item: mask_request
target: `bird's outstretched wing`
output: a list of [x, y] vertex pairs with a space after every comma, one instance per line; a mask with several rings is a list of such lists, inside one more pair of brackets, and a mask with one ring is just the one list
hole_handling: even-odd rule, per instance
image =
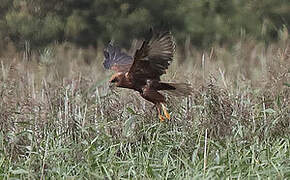
[[160, 80], [160, 75], [165, 74], [167, 69], [173, 59], [173, 57], [175, 50], [175, 44], [173, 36], [170, 32], [165, 32], [157, 34], [153, 34], [152, 29], [150, 37], [145, 40], [142, 45], [141, 48], [136, 51], [134, 57], [134, 61], [130, 69], [128, 74], [130, 78], [136, 79], [155, 79]]
[[104, 61], [103, 66], [104, 64], [105, 69], [111, 69], [116, 71], [117, 72], [125, 72], [129, 70], [133, 62], [133, 58], [125, 53], [123, 52], [120, 51], [122, 50], [118, 47], [111, 44], [113, 43], [109, 43], [107, 47], [105, 48], [103, 52], [104, 54]]

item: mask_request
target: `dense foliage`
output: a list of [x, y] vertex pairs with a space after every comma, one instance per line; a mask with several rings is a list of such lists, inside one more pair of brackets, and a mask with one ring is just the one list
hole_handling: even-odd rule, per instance
[[[69, 180], [86, 179], [178, 179], [243, 179], [290, 179], [290, 58], [290, 43], [289, 39], [265, 46], [252, 40], [244, 40], [234, 44], [231, 50], [219, 46], [213, 47], [214, 51], [208, 50], [196, 51], [185, 61], [183, 66], [178, 66], [174, 60], [166, 75], [161, 78], [165, 81], [187, 82], [192, 84], [194, 91], [192, 96], [185, 98], [168, 97], [167, 107], [172, 119], [160, 122], [153, 104], [146, 101], [136, 92], [120, 88], [110, 89], [107, 82], [111, 76], [110, 72], [104, 73], [101, 60], [92, 62], [89, 66], [87, 59], [93, 59], [101, 53], [92, 49], [88, 51], [78, 47], [73, 47], [68, 43], [54, 46], [54, 50], [42, 52], [38, 63], [34, 61], [26, 61], [18, 56], [0, 59], [0, 179], [10, 180], [23, 179], [65, 179]], [[204, 58], [200, 57], [204, 52]]]
[[122, 46], [129, 46], [131, 39], [135, 37], [142, 37], [149, 27], [153, 26], [158, 29], [171, 29], [179, 42], [184, 42], [187, 38], [195, 47], [208, 47], [212, 42], [223, 43], [231, 43], [238, 37], [242, 37], [248, 35], [260, 40], [267, 41], [276, 40], [281, 29], [285, 28], [289, 29], [290, 21], [290, 11], [289, 0], [193, 0], [157, 0], [153, 1], [141, 0], [136, 1], [134, 0], [65, 0], [60, 1], [56, 0], [0, 0], [0, 38], [2, 46], [8, 41], [12, 41], [19, 49], [23, 48], [25, 42], [29, 42], [32, 48], [42, 47], [54, 42], [61, 42], [66, 41], [75, 43], [81, 46], [95, 45], [109, 41], [112, 38], [119, 42]]

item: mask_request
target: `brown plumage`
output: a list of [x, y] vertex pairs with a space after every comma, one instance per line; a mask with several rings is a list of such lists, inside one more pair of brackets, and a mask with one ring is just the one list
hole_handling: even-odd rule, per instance
[[168, 114], [164, 105], [166, 102], [165, 96], [158, 91], [166, 91], [175, 96], [186, 96], [191, 94], [192, 90], [189, 84], [183, 83], [173, 83], [161, 82], [160, 77], [161, 75], [165, 74], [168, 67], [172, 61], [175, 50], [175, 43], [172, 34], [169, 32], [154, 34], [151, 30], [150, 37], [143, 41], [141, 48], [137, 49], [133, 57], [121, 52], [120, 48], [114, 46], [110, 43], [104, 51], [105, 58], [104, 63], [104, 68], [115, 70], [117, 73], [113, 75], [110, 81], [112, 83], [117, 87], [133, 89], [133, 90], [138, 91], [143, 98], [151, 102], [156, 106], [160, 120], [163, 122], [164, 118], [161, 114], [161, 108], [168, 120], [171, 116]]

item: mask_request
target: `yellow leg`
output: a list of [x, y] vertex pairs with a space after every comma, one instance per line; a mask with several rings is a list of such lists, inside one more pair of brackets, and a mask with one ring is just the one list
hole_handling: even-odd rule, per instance
[[158, 115], [158, 116], [160, 120], [160, 122], [163, 122], [165, 119], [165, 117], [161, 115], [160, 108], [159, 106], [155, 106], [157, 107]]
[[160, 122], [163, 122], [165, 119], [165, 117], [160, 114], [159, 115]]
[[170, 115], [167, 111], [165, 105], [161, 103], [162, 109], [165, 116], [169, 121], [170, 119]]

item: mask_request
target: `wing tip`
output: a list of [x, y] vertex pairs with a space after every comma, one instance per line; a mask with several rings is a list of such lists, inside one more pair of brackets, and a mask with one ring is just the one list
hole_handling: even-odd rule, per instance
[[[125, 69], [124, 67], [128, 65], [128, 64], [132, 64], [133, 58], [127, 54], [121, 51], [121, 48], [115, 45], [114, 45], [113, 41], [110, 41], [107, 46], [103, 51], [104, 55], [104, 60], [103, 65], [105, 69], [109, 69], [117, 71]], [[120, 68], [117, 66], [122, 66], [122, 68]], [[114, 67], [115, 65], [116, 67]]]

